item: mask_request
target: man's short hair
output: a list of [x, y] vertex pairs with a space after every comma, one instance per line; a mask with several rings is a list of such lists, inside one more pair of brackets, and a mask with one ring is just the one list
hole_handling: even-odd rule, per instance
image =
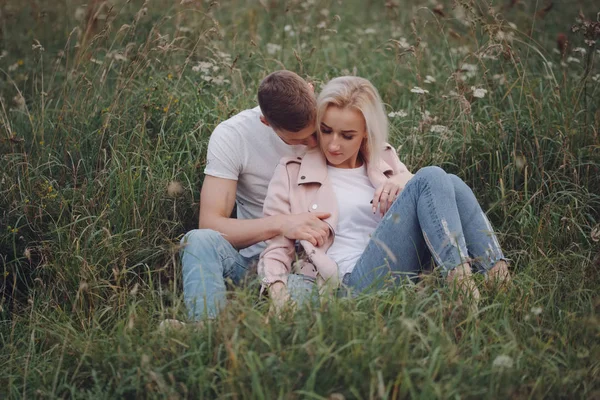
[[296, 74], [290, 71], [280, 70], [270, 74], [262, 80], [258, 90], [258, 101], [263, 115], [273, 129], [290, 131], [291, 132], [298, 132], [307, 127], [309, 124], [314, 122], [316, 115], [316, 101], [314, 93], [306, 81]]

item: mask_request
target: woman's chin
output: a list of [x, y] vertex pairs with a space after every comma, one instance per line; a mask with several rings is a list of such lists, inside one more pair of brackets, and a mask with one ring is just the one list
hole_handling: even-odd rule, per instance
[[327, 162], [330, 165], [334, 167], [340, 166], [339, 165], [343, 162], [340, 162], [340, 160], [335, 158], [335, 157], [330, 156], [326, 156]]

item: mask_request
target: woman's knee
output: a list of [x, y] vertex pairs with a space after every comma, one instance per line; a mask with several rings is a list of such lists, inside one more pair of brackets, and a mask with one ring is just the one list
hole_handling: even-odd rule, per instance
[[462, 193], [467, 194], [473, 191], [472, 190], [460, 177], [459, 177], [453, 174], [447, 174], [454, 187], [455, 192], [458, 196]]
[[442, 187], [448, 184], [449, 180], [448, 175], [442, 168], [435, 166], [429, 166], [420, 169], [414, 176], [420, 180], [424, 180], [431, 185], [435, 187]]

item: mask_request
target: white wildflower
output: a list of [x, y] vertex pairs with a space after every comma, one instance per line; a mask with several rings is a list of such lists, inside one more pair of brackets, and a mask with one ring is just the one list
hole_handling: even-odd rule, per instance
[[326, 21], [321, 21], [316, 27], [319, 29], [324, 29], [328, 26], [327, 25]]
[[75, 20], [80, 22], [83, 21], [86, 15], [86, 10], [85, 6], [79, 6], [75, 11], [74, 18], [75, 16]]
[[405, 50], [410, 48], [411, 47], [406, 38], [402, 37], [397, 41], [398, 48], [399, 47]]
[[477, 72], [478, 68], [479, 67], [475, 64], [463, 63], [461, 67], [461, 69], [465, 74], [466, 77], [471, 78], [475, 76]]
[[449, 96], [456, 97], [454, 96], [459, 96], [459, 93], [453, 90], [452, 89], [449, 93]]
[[482, 88], [478, 88], [474, 86], [472, 86], [471, 89], [473, 93], [473, 96], [477, 98], [484, 98], [488, 91], [487, 90]]
[[278, 44], [268, 43], [267, 44], [267, 50], [268, 54], [274, 55], [282, 50], [282, 46]]
[[231, 82], [227, 79], [226, 79], [221, 75], [218, 76], [214, 78], [213, 77], [212, 83], [213, 83], [220, 86], [226, 83], [227, 83]]
[[292, 37], [296, 35], [295, 34], [294, 30], [293, 30], [291, 25], [285, 25], [284, 27], [284, 31], [286, 32], [288, 36]]
[[329, 41], [330, 37], [329, 35], [322, 35], [320, 38], [320, 40], [324, 42]]
[[511, 22], [508, 22], [508, 24], [512, 29], [517, 30], [517, 25]]
[[330, 13], [330, 11], [329, 10], [324, 8], [325, 9], [321, 9], [319, 13], [323, 16], [326, 17], [328, 17]]
[[2, 50], [2, 52], [0, 54], [0, 59], [1, 59], [7, 56], [8, 55], [8, 51], [6, 50]]
[[542, 308], [540, 307], [532, 307], [531, 310], [530, 310], [533, 315], [538, 316], [542, 313]]
[[579, 54], [584, 55], [588, 52], [587, 51], [585, 48], [581, 47], [577, 47], [577, 48], [572, 49], [573, 53], [581, 53]]
[[465, 55], [469, 53], [470, 51], [469, 47], [465, 45], [461, 46], [457, 47], [459, 48], [451, 48], [450, 51], [453, 55]]
[[595, 75], [591, 78], [594, 82], [600, 82], [600, 74], [597, 74]]
[[512, 42], [514, 38], [514, 33], [512, 32], [505, 32], [501, 30], [499, 30], [496, 34], [496, 40], [501, 41], [503, 41]]
[[423, 89], [419, 87], [413, 87], [411, 90], [412, 93], [423, 94], [429, 93], [429, 91], [425, 89]]
[[200, 61], [197, 65], [192, 67], [192, 71], [196, 72], [200, 72], [200, 71], [205, 74], [208, 74], [213, 67], [214, 67], [212, 63], [208, 62]]
[[499, 355], [494, 359], [493, 363], [493, 367], [504, 369], [511, 369], [513, 366], [513, 358], [507, 355]]
[[404, 110], [401, 110], [397, 111], [388, 113], [388, 117], [390, 118], [394, 118], [398, 117], [400, 118], [404, 118], [408, 116], [408, 113]]
[[445, 134], [449, 132], [449, 128], [443, 125], [432, 125], [430, 128], [430, 132], [432, 133]]
[[580, 59], [573, 57], [569, 56], [566, 61], [568, 62], [566, 63], [579, 63], [581, 62]]
[[432, 76], [430, 75], [426, 75], [426, 79], [425, 77], [424, 83], [431, 84], [431, 83], [435, 83], [436, 81], [436, 79]]
[[13, 64], [9, 66], [8, 67], [8, 71], [11, 72], [15, 71], [18, 67], [19, 69], [20, 64], [18, 62]]
[[183, 26], [179, 26], [181, 27], [178, 27], [178, 30], [183, 33], [187, 33], [192, 32], [192, 29], [188, 27]]
[[367, 28], [366, 30], [365, 28], [364, 34], [375, 34], [378, 32], [373, 28]]
[[494, 74], [493, 77], [494, 80], [498, 81], [499, 86], [500, 85], [504, 85], [506, 82], [506, 77], [502, 74]]
[[223, 61], [227, 62], [231, 62], [231, 55], [228, 53], [220, 51], [218, 51], [217, 54], [219, 57], [219, 58], [223, 59]]
[[23, 111], [25, 110], [26, 102], [25, 103], [25, 98], [19, 93], [13, 97], [13, 101], [18, 110]]

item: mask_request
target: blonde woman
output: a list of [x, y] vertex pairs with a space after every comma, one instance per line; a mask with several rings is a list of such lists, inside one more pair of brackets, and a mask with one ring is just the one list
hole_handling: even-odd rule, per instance
[[[447, 173], [439, 167], [425, 167], [413, 175], [399, 159], [393, 148], [387, 144], [388, 123], [382, 101], [375, 87], [366, 79], [348, 76], [336, 78], [327, 83], [317, 100], [317, 128], [319, 145], [301, 157], [282, 158], [270, 183], [264, 205], [264, 216], [305, 212], [324, 212], [332, 214], [326, 221], [330, 229], [329, 236], [322, 244], [301, 240], [298, 244], [282, 235], [270, 240], [260, 259], [258, 272], [278, 310], [291, 295], [293, 300], [303, 301], [301, 289], [310, 290], [314, 281], [320, 286], [338, 287], [344, 285], [358, 292], [371, 288], [380, 289], [388, 280], [387, 275], [415, 277], [431, 257], [449, 281], [464, 294], [477, 300], [480, 294], [472, 279], [474, 269], [504, 280], [509, 279], [506, 260], [491, 226], [470, 188], [458, 177]], [[295, 263], [297, 246], [306, 256], [306, 262]]]

